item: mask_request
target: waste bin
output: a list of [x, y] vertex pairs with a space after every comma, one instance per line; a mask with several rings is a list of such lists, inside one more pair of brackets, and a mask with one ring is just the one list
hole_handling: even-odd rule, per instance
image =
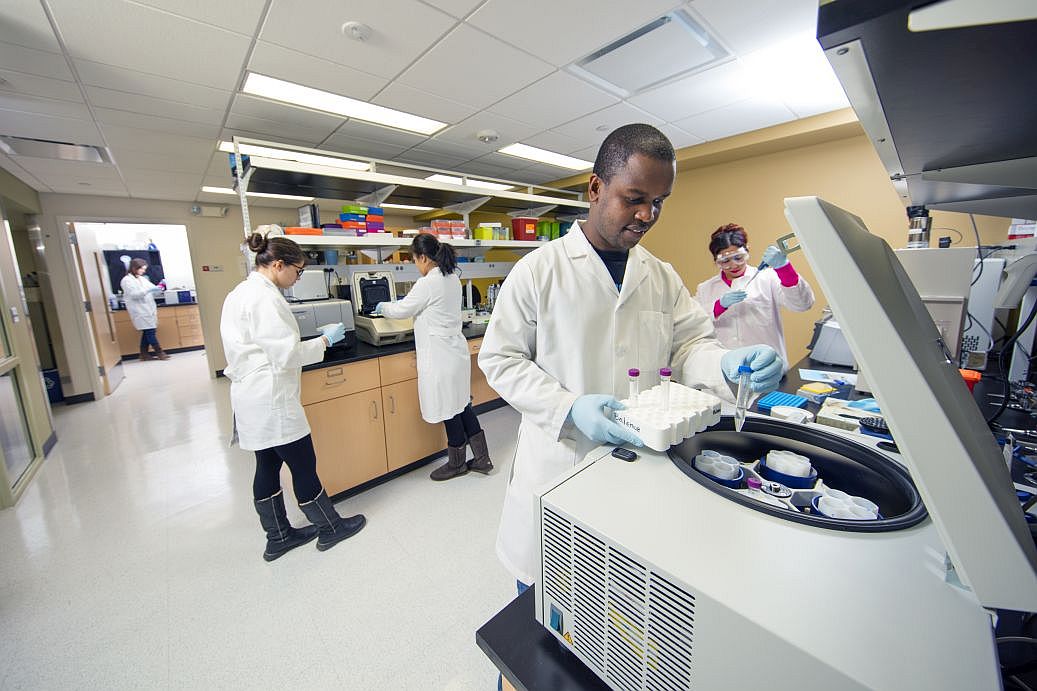
[[60, 375], [58, 369], [43, 369], [42, 374], [49, 401], [52, 403], [62, 402], [64, 398], [60, 380]]

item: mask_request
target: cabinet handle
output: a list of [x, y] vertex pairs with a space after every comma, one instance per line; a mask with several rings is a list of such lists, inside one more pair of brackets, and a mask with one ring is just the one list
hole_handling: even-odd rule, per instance
[[329, 388], [338, 386], [347, 382], [346, 378], [342, 378], [341, 380], [335, 381], [325, 381], [324, 386], [325, 388]]
[[377, 407], [377, 403], [373, 400], [371, 401], [372, 419], [377, 420], [378, 418]]
[[328, 369], [326, 372], [326, 377], [331, 377], [341, 375], [343, 371], [341, 367], [337, 367], [332, 369]]
[[396, 410], [395, 409], [395, 400], [393, 395], [389, 395], [390, 407], [390, 412], [391, 414], [395, 414]]

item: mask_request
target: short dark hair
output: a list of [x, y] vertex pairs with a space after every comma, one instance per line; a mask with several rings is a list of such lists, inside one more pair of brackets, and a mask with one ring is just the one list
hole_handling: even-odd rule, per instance
[[622, 168], [633, 155], [640, 154], [662, 161], [671, 162], [675, 161], [675, 151], [671, 142], [661, 131], [651, 125], [638, 123], [625, 125], [611, 132], [602, 143], [594, 163], [593, 172], [599, 178], [607, 182]]
[[133, 258], [129, 264], [126, 274], [136, 276], [136, 271], [142, 267], [148, 266], [147, 261], [141, 258]]

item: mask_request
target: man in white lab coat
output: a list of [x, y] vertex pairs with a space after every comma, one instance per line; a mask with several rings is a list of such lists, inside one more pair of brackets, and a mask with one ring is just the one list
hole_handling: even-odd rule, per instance
[[622, 407], [616, 399], [626, 394], [628, 368], [636, 367], [654, 378], [661, 367], [670, 367], [681, 382], [733, 401], [729, 380], [735, 380], [739, 364], [750, 365], [755, 392], [776, 389], [784, 368], [780, 358], [770, 346], [755, 346], [726, 351], [715, 338], [711, 319], [692, 298], [674, 269], [637, 245], [656, 221], [675, 180], [675, 153], [668, 139], [653, 126], [626, 125], [611, 133], [601, 145], [588, 186], [588, 221], [573, 226], [567, 235], [532, 252], [517, 263], [502, 286], [478, 359], [490, 385], [522, 416], [497, 542], [497, 555], [519, 582], [519, 590], [534, 581], [538, 563], [535, 494], [539, 487], [573, 467], [589, 450], [602, 443], [640, 443], [636, 436], [613, 422], [610, 410]]

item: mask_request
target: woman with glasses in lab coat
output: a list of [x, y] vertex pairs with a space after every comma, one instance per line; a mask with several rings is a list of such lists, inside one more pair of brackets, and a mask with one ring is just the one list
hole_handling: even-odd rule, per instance
[[[485, 436], [472, 409], [470, 388], [471, 364], [467, 341], [462, 334], [461, 304], [462, 292], [454, 248], [430, 234], [424, 233], [415, 236], [410, 249], [413, 260], [422, 276], [401, 301], [377, 303], [374, 314], [395, 319], [414, 317], [414, 330], [417, 361], [419, 401], [422, 417], [428, 423], [444, 422], [448, 440], [448, 460], [430, 474], [431, 479], [440, 481], [466, 474], [469, 470], [487, 474], [493, 469]], [[466, 443], [471, 446], [475, 458], [466, 462]]]
[[[321, 337], [301, 342], [298, 326], [281, 291], [294, 285], [302, 274], [307, 258], [297, 244], [286, 237], [267, 237], [257, 232], [250, 235], [246, 245], [256, 254], [254, 271], [225, 298], [220, 327], [227, 364], [223, 372], [231, 381], [230, 394], [236, 437], [241, 448], [255, 452], [256, 466], [253, 484], [254, 504], [268, 539], [263, 557], [268, 562], [317, 537], [317, 549], [323, 551], [358, 532], [366, 524], [365, 516], [340, 517], [317, 476], [315, 453], [300, 394], [302, 366], [322, 361], [326, 349], [344, 338], [345, 328], [342, 323], [320, 326]], [[313, 525], [297, 529], [288, 522], [279, 471], [284, 463], [289, 467], [298, 506]]]
[[814, 295], [810, 286], [795, 270], [785, 254], [775, 245], [768, 245], [761, 258], [769, 266], [761, 272], [749, 263], [748, 237], [744, 228], [733, 223], [718, 228], [710, 237], [709, 251], [720, 271], [718, 275], [699, 284], [696, 298], [705, 311], [713, 316], [716, 337], [725, 348], [735, 348], [758, 343], [769, 345], [779, 353], [787, 370], [788, 362], [781, 313], [781, 307], [802, 313], [814, 305]]

